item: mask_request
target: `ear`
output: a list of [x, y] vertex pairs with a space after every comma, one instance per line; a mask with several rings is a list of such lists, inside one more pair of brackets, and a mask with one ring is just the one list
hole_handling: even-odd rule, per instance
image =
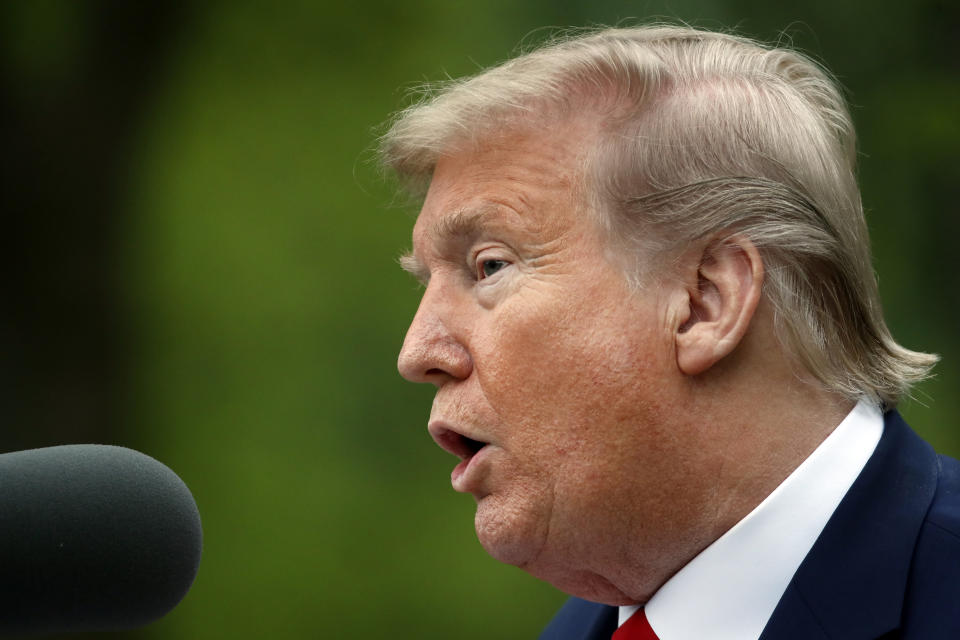
[[734, 235], [697, 250], [686, 264], [696, 264], [696, 274], [691, 267], [685, 283], [687, 296], [678, 318], [676, 330], [676, 349], [678, 366], [683, 373], [692, 376], [700, 374], [734, 351], [746, 334], [760, 299], [764, 274], [763, 265], [759, 252], [753, 243], [744, 236]]

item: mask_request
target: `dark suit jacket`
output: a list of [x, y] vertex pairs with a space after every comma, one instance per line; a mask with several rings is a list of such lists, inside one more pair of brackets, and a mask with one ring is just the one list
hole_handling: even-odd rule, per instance
[[[906, 425], [896, 411], [886, 413], [884, 433], [875, 451], [793, 577], [759, 640], [872, 640], [877, 639], [960, 640], [960, 462], [938, 455]], [[616, 627], [617, 608], [570, 598], [541, 635], [540, 640], [608, 640]]]

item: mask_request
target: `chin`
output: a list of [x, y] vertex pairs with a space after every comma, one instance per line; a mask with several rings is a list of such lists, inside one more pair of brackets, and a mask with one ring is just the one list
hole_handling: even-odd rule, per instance
[[492, 496], [487, 496], [478, 504], [475, 519], [475, 527], [479, 541], [488, 554], [500, 562], [524, 568], [535, 561], [546, 541], [547, 520], [535, 518], [529, 510], [512, 504], [503, 504]]

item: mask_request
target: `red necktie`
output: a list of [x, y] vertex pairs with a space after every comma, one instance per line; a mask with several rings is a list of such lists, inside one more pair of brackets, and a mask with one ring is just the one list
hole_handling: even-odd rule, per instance
[[659, 640], [650, 625], [646, 617], [643, 609], [639, 609], [626, 620], [613, 634], [611, 640]]

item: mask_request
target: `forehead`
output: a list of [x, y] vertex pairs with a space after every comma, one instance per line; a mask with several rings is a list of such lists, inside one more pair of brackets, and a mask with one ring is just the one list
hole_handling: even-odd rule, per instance
[[542, 234], [570, 224], [574, 216], [579, 217], [581, 206], [580, 185], [585, 144], [584, 135], [558, 135], [554, 129], [546, 131], [505, 133], [476, 147], [441, 157], [435, 168], [429, 189], [414, 230], [414, 249], [448, 239], [467, 237], [489, 228], [500, 227], [532, 234]]

